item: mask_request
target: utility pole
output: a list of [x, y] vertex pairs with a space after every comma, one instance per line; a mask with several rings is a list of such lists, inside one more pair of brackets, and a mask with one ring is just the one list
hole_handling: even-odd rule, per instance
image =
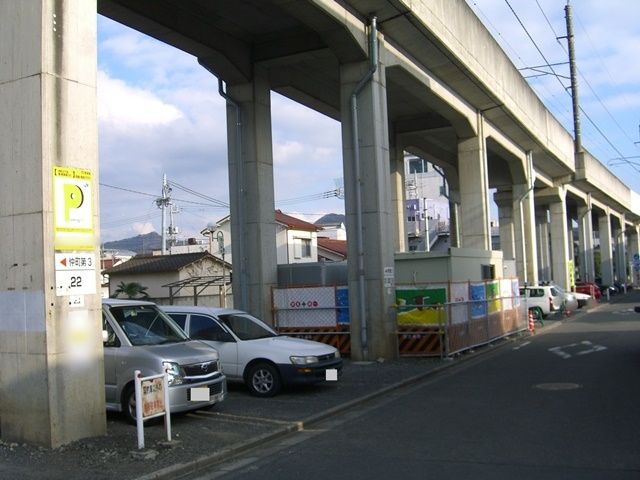
[[167, 252], [166, 247], [166, 234], [167, 230], [165, 225], [166, 221], [166, 210], [167, 206], [171, 205], [171, 201], [170, 196], [171, 189], [168, 185], [167, 181], [166, 174], [163, 174], [162, 197], [156, 199], [156, 204], [162, 211], [161, 230], [162, 242], [161, 249], [162, 255], [166, 255]]
[[570, 76], [572, 96], [574, 127], [574, 152], [576, 156], [583, 153], [581, 134], [579, 100], [578, 87], [577, 70], [575, 58], [575, 52], [573, 28], [571, 5], [568, 0], [565, 7], [566, 23], [569, 57]]
[[176, 214], [180, 211], [177, 205], [173, 204], [174, 203], [169, 202], [169, 225], [167, 230], [168, 236], [168, 253], [171, 254], [171, 248], [176, 242], [176, 235], [180, 232], [174, 221], [174, 214]]

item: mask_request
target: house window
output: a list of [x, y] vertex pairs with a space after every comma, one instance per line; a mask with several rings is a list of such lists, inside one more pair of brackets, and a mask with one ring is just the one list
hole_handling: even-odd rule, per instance
[[481, 271], [482, 279], [485, 280], [492, 280], [496, 278], [495, 275], [495, 265], [481, 265]]
[[426, 173], [427, 171], [426, 163], [423, 159], [419, 158], [412, 158], [409, 162], [409, 172], [410, 174], [419, 173]]
[[309, 239], [298, 238], [294, 238], [294, 258], [311, 258], [311, 240]]

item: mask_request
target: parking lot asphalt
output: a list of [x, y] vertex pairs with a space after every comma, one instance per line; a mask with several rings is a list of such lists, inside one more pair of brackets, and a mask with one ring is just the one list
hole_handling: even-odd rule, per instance
[[[251, 396], [244, 385], [229, 383], [229, 394], [225, 400], [211, 409], [172, 416], [172, 442], [167, 442], [163, 422], [145, 424], [145, 449], [137, 449], [136, 428], [126, 423], [119, 414], [107, 414], [107, 435], [83, 439], [53, 450], [0, 441], [0, 479], [42, 480], [119, 479], [134, 479], [139, 480], [187, 478], [190, 472], [212, 465], [291, 432], [307, 428], [315, 422], [358, 405], [387, 392], [418, 381], [431, 374], [492, 349], [496, 345], [510, 341], [513, 337], [450, 359], [430, 358], [402, 358], [394, 361], [356, 362], [346, 359], [341, 378], [336, 382], [325, 382], [315, 385], [286, 390], [276, 397], [264, 399]], [[538, 331], [550, 328], [562, 319], [550, 317]], [[625, 295], [615, 301], [632, 300]]]

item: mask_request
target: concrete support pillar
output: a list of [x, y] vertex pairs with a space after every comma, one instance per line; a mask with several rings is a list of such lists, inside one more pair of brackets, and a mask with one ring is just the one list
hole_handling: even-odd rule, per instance
[[634, 225], [633, 227], [629, 227], [628, 244], [628, 252], [631, 271], [631, 282], [635, 288], [640, 287], [640, 233], [639, 235], [640, 226]]
[[626, 221], [625, 216], [623, 213], [620, 218], [620, 227], [615, 236], [617, 245], [616, 252], [616, 264], [617, 280], [623, 283], [627, 283], [627, 262], [626, 247], [627, 243], [625, 227]]
[[550, 237], [548, 215], [548, 210], [545, 206], [543, 210], [536, 213], [536, 229], [537, 233], [538, 261], [538, 278], [540, 282], [547, 282], [551, 281], [551, 262]]
[[566, 205], [566, 191], [562, 186], [555, 189], [557, 197], [557, 201], [550, 203], [550, 209], [551, 221], [550, 225], [551, 243], [552, 271], [552, 280], [558, 285], [566, 290], [569, 290], [569, 280], [568, 259], [569, 261], [568, 238], [567, 214]]
[[571, 290], [575, 284], [576, 266], [576, 257], [575, 244], [573, 224], [573, 218], [568, 216], [567, 221], [567, 235], [568, 267], [569, 279], [568, 290]]
[[586, 206], [578, 207], [578, 227], [579, 241], [580, 263], [580, 277], [582, 281], [594, 282], [595, 277], [595, 273], [593, 241], [593, 228], [591, 210], [590, 199]]
[[478, 136], [460, 140], [458, 144], [458, 171], [460, 183], [460, 195], [461, 199], [460, 212], [461, 247], [467, 248], [491, 250], [491, 232], [489, 222], [488, 189], [486, 150], [486, 141], [483, 131], [483, 116], [478, 113]]
[[535, 225], [535, 217], [534, 194], [528, 184], [514, 185], [513, 196], [513, 204], [515, 232], [516, 264], [518, 276], [522, 282], [526, 282], [529, 284], [537, 284], [538, 280], [537, 257], [537, 243]]
[[[2, 182], [0, 193], [0, 370], [0, 436], [4, 442], [31, 443], [52, 449], [85, 437], [104, 435], [106, 431], [101, 315], [97, 263], [80, 274], [81, 288], [64, 281], [60, 271], [63, 258], [54, 256], [76, 254], [99, 261], [98, 168], [96, 97], [96, 1], [0, 1], [0, 178]], [[71, 287], [77, 292], [78, 307], [70, 307]]]
[[619, 270], [619, 239], [621, 231], [618, 225], [612, 222], [612, 260], [613, 268], [614, 276], [613, 274], [614, 282], [619, 280], [619, 275], [618, 277]]
[[456, 248], [461, 248], [460, 239], [460, 231], [459, 227], [460, 211], [459, 192], [450, 190], [449, 211], [450, 218], [449, 219], [450, 242], [450, 246]]
[[373, 77], [355, 97], [355, 116], [353, 108], [353, 96], [356, 86], [367, 73], [370, 67], [369, 62], [342, 65], [341, 70], [341, 100], [346, 222], [348, 239], [348, 271], [352, 353], [354, 359], [396, 358], [398, 354], [396, 329], [394, 275], [394, 251], [393, 220], [391, 196], [387, 106], [384, 65], [379, 64]]
[[390, 148], [392, 204], [393, 206], [392, 213], [395, 237], [395, 252], [407, 252], [406, 217], [405, 184], [404, 150], [397, 140]]
[[[275, 219], [270, 92], [266, 72], [255, 66], [253, 82], [231, 86], [228, 93], [239, 107], [241, 128], [237, 129], [237, 108], [228, 101], [227, 108], [227, 123], [231, 209], [231, 232], [232, 242], [234, 306], [248, 311], [259, 318], [268, 321], [272, 319], [271, 304], [271, 290], [277, 283], [276, 229]], [[250, 255], [251, 261], [246, 261]]]
[[611, 245], [612, 236], [610, 216], [608, 208], [604, 215], [602, 215], [598, 218], [600, 250], [600, 269], [602, 277], [602, 283], [605, 285], [611, 285], [614, 283], [613, 260], [612, 243]]
[[[500, 248], [503, 253], [503, 260], [516, 260], [516, 242], [514, 228], [514, 210], [513, 193], [510, 189], [505, 191], [499, 191], [494, 194], [494, 200], [498, 208], [500, 243]], [[521, 271], [517, 270], [519, 278]]]

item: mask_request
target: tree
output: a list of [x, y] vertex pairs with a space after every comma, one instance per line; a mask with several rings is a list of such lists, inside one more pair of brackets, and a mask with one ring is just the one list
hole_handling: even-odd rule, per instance
[[117, 287], [112, 296], [112, 298], [117, 298], [121, 294], [125, 295], [128, 299], [139, 298], [149, 298], [149, 294], [145, 291], [149, 288], [137, 282], [131, 282], [127, 283], [123, 282], [120, 282]]

